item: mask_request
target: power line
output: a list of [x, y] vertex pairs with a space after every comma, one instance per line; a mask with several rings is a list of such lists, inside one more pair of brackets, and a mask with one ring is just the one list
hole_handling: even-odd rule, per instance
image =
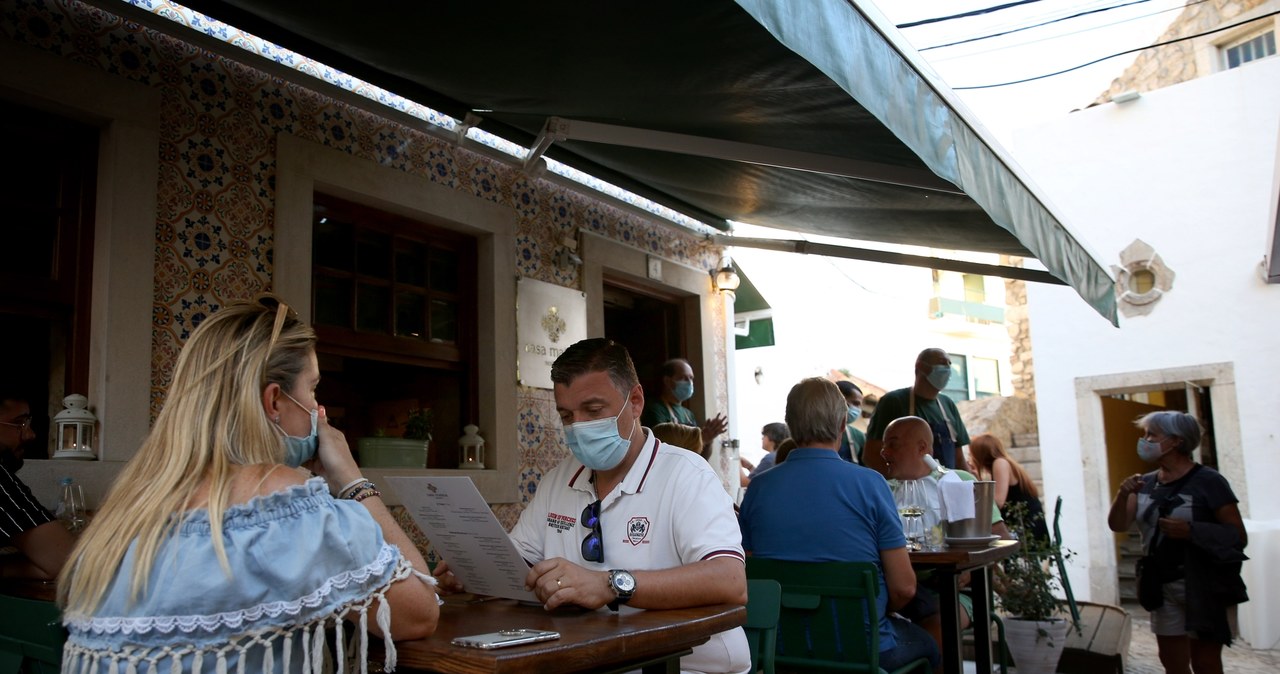
[[956, 91], [995, 88], [1034, 81], [1067, 73], [1099, 63], [1117, 57], [1205, 36], [1231, 29], [1254, 22], [1260, 19], [1280, 14], [1280, 9], [1265, 14], [1215, 29], [1142, 47], [1127, 50], [1096, 59], [1086, 63], [1052, 73], [1002, 83], [951, 88]]
[[[922, 48], [917, 51], [921, 52], [960, 45], [1003, 36], [1089, 15], [1108, 11], [1151, 1], [1152, 0], [1133, 0], [1133, 1], [1117, 5], [1089, 10], [1063, 17], [1052, 19], [1039, 23], [990, 34]], [[1161, 10], [1151, 15], [1184, 8], [1180, 6], [1171, 9]], [[1207, 0], [1195, 0], [1192, 5]]]
[[1002, 10], [1042, 1], [1043, 0], [1019, 0], [1014, 2], [987, 8], [979, 9], [952, 15], [919, 20], [912, 22], [897, 25], [896, 28], [901, 29], [909, 28], [963, 18], [991, 13]]

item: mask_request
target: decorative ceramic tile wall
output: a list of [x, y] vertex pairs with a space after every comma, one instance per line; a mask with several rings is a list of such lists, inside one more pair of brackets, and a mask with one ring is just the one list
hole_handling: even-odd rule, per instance
[[[442, 142], [421, 132], [183, 41], [176, 23], [170, 36], [73, 0], [11, 0], [0, 13], [0, 30], [4, 37], [160, 90], [162, 98], [156, 226], [150, 402], [152, 419], [161, 409], [179, 349], [194, 327], [226, 303], [272, 288], [276, 158], [274, 138], [281, 133], [291, 134], [513, 209], [518, 219], [516, 274], [570, 287], [580, 286], [577, 269], [560, 269], [550, 259], [560, 242], [580, 227], [675, 261], [709, 269], [718, 261], [718, 250], [694, 235], [612, 205], [598, 197], [526, 175], [516, 167]], [[566, 455], [549, 390], [519, 390], [520, 502], [494, 508], [505, 525], [512, 526], [543, 475]], [[258, 40], [251, 45], [255, 52], [443, 127], [454, 123], [433, 111], [362, 84], [341, 73]], [[211, 24], [198, 14], [163, 2], [136, 0], [134, 4], [237, 44], [257, 39]]]

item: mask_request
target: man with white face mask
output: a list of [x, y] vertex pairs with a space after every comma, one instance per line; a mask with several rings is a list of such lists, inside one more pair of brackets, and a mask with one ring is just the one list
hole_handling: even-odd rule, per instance
[[883, 435], [890, 422], [902, 417], [913, 416], [922, 418], [929, 424], [933, 437], [933, 455], [939, 464], [951, 469], [966, 468], [963, 447], [971, 442], [955, 402], [941, 392], [947, 385], [951, 376], [951, 360], [946, 351], [939, 348], [928, 348], [919, 353], [915, 365], [915, 383], [910, 387], [891, 391], [881, 398], [870, 420], [866, 433], [867, 439], [863, 457], [866, 465], [879, 471], [887, 476], [887, 468], [880, 452], [883, 445]]
[[[525, 582], [550, 610], [565, 604], [591, 609], [629, 607], [644, 609], [665, 609], [728, 603], [745, 605], [747, 598], [743, 548], [730, 497], [706, 462], [689, 451], [659, 442], [639, 421], [645, 398], [626, 348], [610, 340], [600, 338], [581, 341], [568, 348], [552, 365], [555, 402], [572, 456], [543, 477], [536, 494], [510, 535], [532, 567]], [[681, 660], [681, 670], [699, 672], [745, 672], [751, 668], [745, 633], [737, 628], [716, 635]]]

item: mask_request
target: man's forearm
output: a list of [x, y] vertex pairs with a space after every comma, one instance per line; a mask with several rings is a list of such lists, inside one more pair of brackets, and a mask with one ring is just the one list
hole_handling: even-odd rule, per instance
[[745, 605], [747, 598], [745, 568], [743, 561], [733, 557], [717, 557], [687, 565], [668, 569], [652, 571], [631, 570], [636, 579], [636, 593], [628, 605], [648, 609], [666, 609], [727, 603]]

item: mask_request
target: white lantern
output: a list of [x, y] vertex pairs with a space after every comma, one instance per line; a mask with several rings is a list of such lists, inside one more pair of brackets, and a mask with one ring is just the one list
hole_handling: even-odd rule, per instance
[[53, 454], [53, 459], [67, 459], [92, 460], [96, 458], [93, 450], [95, 430], [97, 420], [94, 414], [87, 409], [87, 398], [79, 394], [72, 394], [65, 397], [63, 401], [65, 409], [55, 415], [54, 420], [57, 430], [57, 448]]
[[478, 427], [474, 425], [465, 425], [464, 430], [464, 436], [459, 439], [459, 469], [484, 469], [484, 448], [485, 440], [478, 435]]

